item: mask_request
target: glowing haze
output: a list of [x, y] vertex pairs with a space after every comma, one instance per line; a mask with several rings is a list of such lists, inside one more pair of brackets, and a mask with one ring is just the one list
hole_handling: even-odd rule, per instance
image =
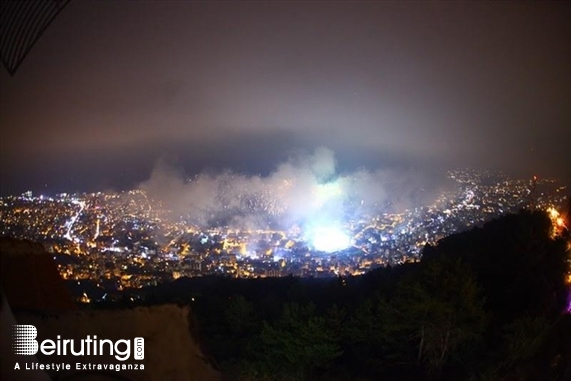
[[433, 196], [421, 188], [427, 185], [426, 177], [414, 170], [404, 171], [381, 170], [373, 171], [362, 169], [348, 173], [338, 173], [334, 151], [320, 146], [312, 152], [300, 152], [291, 155], [287, 161], [278, 165], [272, 173], [267, 176], [238, 174], [228, 170], [217, 173], [203, 173], [188, 179], [181, 171], [161, 160], [155, 167], [149, 179], [139, 186], [151, 196], [162, 201], [175, 218], [182, 218], [199, 226], [226, 226], [242, 229], [277, 227], [286, 229], [296, 226], [302, 229], [308, 242], [312, 242], [316, 250], [335, 251], [349, 246], [350, 240], [348, 230], [349, 225], [368, 214], [380, 211], [398, 211], [430, 200]]

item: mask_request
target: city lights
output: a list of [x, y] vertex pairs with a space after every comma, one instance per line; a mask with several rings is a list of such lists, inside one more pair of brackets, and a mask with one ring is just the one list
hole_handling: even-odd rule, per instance
[[[8, 196], [0, 199], [0, 233], [10, 237], [41, 242], [56, 259], [60, 273], [64, 279], [81, 281], [116, 282], [118, 288], [140, 288], [179, 278], [219, 274], [238, 278], [295, 276], [308, 277], [331, 277], [363, 274], [374, 268], [419, 260], [423, 247], [451, 234], [465, 230], [508, 212], [515, 212], [529, 205], [529, 180], [515, 179], [494, 171], [454, 170], [447, 173], [458, 188], [441, 193], [431, 204], [391, 211], [391, 203], [380, 204], [353, 202], [350, 196], [359, 189], [351, 188], [343, 178], [309, 185], [309, 192], [294, 192], [288, 196], [287, 208], [282, 208], [284, 179], [280, 177], [275, 189], [266, 182], [261, 193], [250, 193], [252, 183], [243, 177], [223, 176], [222, 181], [208, 182], [215, 189], [224, 188], [209, 204], [214, 217], [208, 225], [194, 219], [192, 214], [176, 215], [143, 189], [114, 193], [64, 193], [51, 197], [35, 197], [29, 192], [21, 196]], [[544, 196], [534, 203], [536, 209], [546, 211], [552, 222], [553, 232], [562, 231], [566, 224], [565, 217], [553, 206], [565, 203], [565, 189], [554, 180], [542, 179], [535, 184]], [[266, 221], [268, 216], [282, 223], [272, 226], [256, 223]], [[288, 209], [294, 209], [297, 220], [286, 213]], [[287, 187], [296, 187], [296, 182], [292, 179]]]

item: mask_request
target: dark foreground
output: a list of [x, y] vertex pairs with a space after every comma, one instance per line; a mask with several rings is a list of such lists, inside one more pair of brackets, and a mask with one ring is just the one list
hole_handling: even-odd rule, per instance
[[205, 278], [181, 279], [173, 283], [149, 289], [138, 295], [147, 304], [174, 302], [191, 306], [191, 331], [213, 364], [230, 380], [565, 380], [571, 379], [571, 315], [565, 313], [568, 307], [569, 235], [565, 231], [553, 239], [551, 222], [544, 213], [522, 212], [489, 222], [484, 227], [448, 237], [434, 247], [425, 247], [421, 263], [374, 270], [365, 276], [331, 280], [288, 278], [242, 280], [225, 278]]

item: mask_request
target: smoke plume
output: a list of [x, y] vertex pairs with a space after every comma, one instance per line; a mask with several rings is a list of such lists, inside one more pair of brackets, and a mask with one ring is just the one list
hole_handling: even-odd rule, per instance
[[217, 173], [202, 173], [191, 178], [185, 177], [184, 173], [163, 161], [157, 163], [148, 180], [139, 185], [150, 196], [161, 201], [177, 217], [199, 226], [228, 226], [238, 228], [290, 227], [295, 224], [302, 225], [317, 220], [344, 222], [355, 221], [368, 215], [389, 212], [398, 212], [431, 201], [435, 192], [429, 192], [430, 184], [429, 177], [413, 169], [404, 171], [393, 169], [376, 170], [360, 169], [350, 173], [338, 173], [334, 151], [321, 147], [309, 153], [297, 153], [281, 164], [268, 176], [238, 174], [228, 170]]

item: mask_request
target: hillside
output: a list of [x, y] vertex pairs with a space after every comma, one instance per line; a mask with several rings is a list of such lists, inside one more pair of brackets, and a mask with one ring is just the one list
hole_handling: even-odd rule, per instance
[[571, 316], [565, 313], [570, 284], [565, 284], [569, 268], [569, 232], [554, 237], [549, 217], [541, 212], [521, 212], [491, 221], [482, 227], [447, 237], [434, 246], [426, 246], [420, 263], [377, 269], [363, 276], [332, 280], [295, 278], [257, 279], [205, 278], [183, 279], [134, 294], [148, 304], [174, 302], [191, 305], [196, 321], [194, 335], [198, 337], [206, 351], [230, 379], [311, 380], [407, 380], [411, 379], [476, 380], [567, 380], [571, 373], [571, 348], [567, 338], [571, 328]]

